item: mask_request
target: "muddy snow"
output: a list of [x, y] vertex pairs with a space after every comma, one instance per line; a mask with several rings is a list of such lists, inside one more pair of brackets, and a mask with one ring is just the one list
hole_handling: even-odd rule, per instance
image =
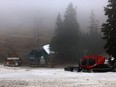
[[116, 87], [116, 72], [112, 72], [98, 73], [94, 73], [76, 72], [68, 72], [63, 70], [63, 68], [37, 68], [21, 67], [12, 67], [0, 66], [0, 87]]

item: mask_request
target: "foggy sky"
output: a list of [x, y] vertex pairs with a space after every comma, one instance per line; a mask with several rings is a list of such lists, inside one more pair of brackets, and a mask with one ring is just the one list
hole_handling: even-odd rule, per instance
[[107, 4], [107, 1], [109, 0], [0, 0], [0, 30], [8, 30], [12, 29], [16, 31], [20, 31], [26, 29], [31, 29], [33, 28], [35, 19], [39, 21], [39, 25], [44, 29], [50, 29], [54, 28], [57, 15], [59, 14], [57, 13], [61, 13], [62, 17], [63, 17], [65, 11], [69, 3], [72, 2], [77, 10], [77, 18], [78, 22], [80, 25], [81, 29], [85, 30], [88, 25], [90, 21], [90, 18], [91, 10], [93, 10], [95, 14], [96, 17], [101, 25], [104, 21], [105, 22], [106, 17], [104, 15], [104, 8]]

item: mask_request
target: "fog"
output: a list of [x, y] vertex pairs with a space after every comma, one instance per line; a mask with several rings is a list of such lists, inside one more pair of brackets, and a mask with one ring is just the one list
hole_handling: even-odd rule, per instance
[[39, 27], [42, 29], [46, 29], [44, 30], [50, 29], [54, 29], [55, 25], [56, 18], [59, 12], [63, 18], [63, 16], [67, 7], [70, 2], [72, 2], [77, 10], [77, 20], [80, 25], [80, 28], [83, 30], [87, 31], [87, 27], [90, 21], [90, 18], [91, 10], [93, 10], [95, 14], [96, 18], [99, 22], [99, 27], [104, 21], [105, 23], [106, 17], [104, 15], [104, 8], [107, 4], [107, 0], [0, 0], [0, 32], [4, 31], [19, 32], [24, 32], [25, 30], [29, 30], [29, 31], [33, 29], [33, 27], [39, 24]]

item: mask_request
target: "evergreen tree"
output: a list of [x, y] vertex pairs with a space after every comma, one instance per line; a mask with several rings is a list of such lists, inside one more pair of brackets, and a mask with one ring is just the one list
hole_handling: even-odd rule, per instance
[[89, 29], [90, 29], [89, 33], [88, 42], [87, 41], [88, 45], [88, 48], [89, 52], [88, 50], [89, 54], [98, 54], [102, 53], [102, 46], [103, 42], [101, 38], [101, 36], [99, 30], [100, 29], [98, 25], [98, 20], [96, 20], [95, 16], [92, 10], [91, 13], [90, 20], [91, 18]]
[[65, 12], [63, 23], [61, 20], [60, 16], [58, 16], [56, 26], [57, 24], [57, 27], [55, 33], [55, 37], [52, 39], [51, 44], [51, 49], [53, 49], [57, 55], [57, 56], [59, 59], [60, 60], [64, 63], [71, 63], [75, 62], [76, 59], [77, 61], [78, 55], [78, 47], [79, 31], [79, 26], [77, 22], [77, 18], [76, 9], [74, 9], [73, 5], [71, 2], [66, 10], [66, 14]]
[[63, 57], [66, 58], [68, 62], [69, 61], [73, 61], [74, 63], [75, 59], [76, 61], [79, 55], [78, 48], [79, 43], [78, 45], [79, 41], [78, 43], [79, 39], [79, 25], [77, 21], [77, 16], [76, 9], [74, 9], [73, 5], [71, 2], [66, 10], [64, 17], [64, 22], [63, 20], [64, 28], [63, 26], [64, 30], [64, 35], [63, 33], [64, 37], [63, 35], [64, 41], [63, 39], [64, 43], [64, 45], [65, 51], [64, 49], [65, 54], [64, 52], [65, 56]]
[[101, 29], [103, 33], [103, 39], [107, 40], [106, 41], [106, 45], [105, 46], [106, 52], [110, 55], [114, 56], [116, 59], [116, 0], [109, 0], [108, 2], [110, 3], [106, 6], [108, 7], [105, 7], [105, 14], [108, 18], [106, 22], [106, 24], [105, 22], [102, 26], [102, 29]]
[[85, 32], [83, 32], [80, 36], [80, 38], [79, 45], [80, 43], [79, 47], [80, 52], [81, 51], [80, 55], [81, 53], [81, 56], [90, 55], [88, 54], [89, 48], [88, 49], [89, 45], [89, 40], [88, 42], [89, 37], [89, 33]]
[[92, 10], [91, 12], [90, 21], [91, 19], [90, 24], [89, 28], [91, 30], [89, 32], [91, 36], [95, 36], [96, 35], [97, 37], [98, 33], [98, 21], [97, 21], [93, 12]]
[[60, 45], [62, 41], [61, 42], [62, 38], [62, 30], [63, 28], [62, 23], [62, 19], [60, 13], [57, 18], [56, 24], [55, 35], [52, 39], [51, 41], [50, 48], [52, 51], [55, 51], [55, 53], [58, 53], [60, 50], [61, 45]]

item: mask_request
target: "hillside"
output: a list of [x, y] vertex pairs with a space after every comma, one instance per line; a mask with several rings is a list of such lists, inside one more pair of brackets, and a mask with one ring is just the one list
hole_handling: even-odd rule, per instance
[[[1, 32], [0, 35], [0, 54], [1, 58], [0, 56], [1, 59], [7, 56], [8, 52], [13, 51], [14, 51], [22, 58], [26, 58], [31, 49], [34, 49], [35, 48], [34, 44], [35, 45], [34, 39], [35, 39], [33, 35], [33, 32], [31, 31], [23, 31], [25, 32], [20, 31], [22, 32], [18, 31], [19, 32], [14, 31], [12, 32], [7, 33], [5, 32]], [[38, 45], [39, 43], [39, 47], [40, 49], [43, 45], [48, 44], [49, 44], [51, 38], [53, 34], [53, 31], [51, 30], [52, 31], [48, 30], [40, 30], [39, 33], [39, 40]]]

